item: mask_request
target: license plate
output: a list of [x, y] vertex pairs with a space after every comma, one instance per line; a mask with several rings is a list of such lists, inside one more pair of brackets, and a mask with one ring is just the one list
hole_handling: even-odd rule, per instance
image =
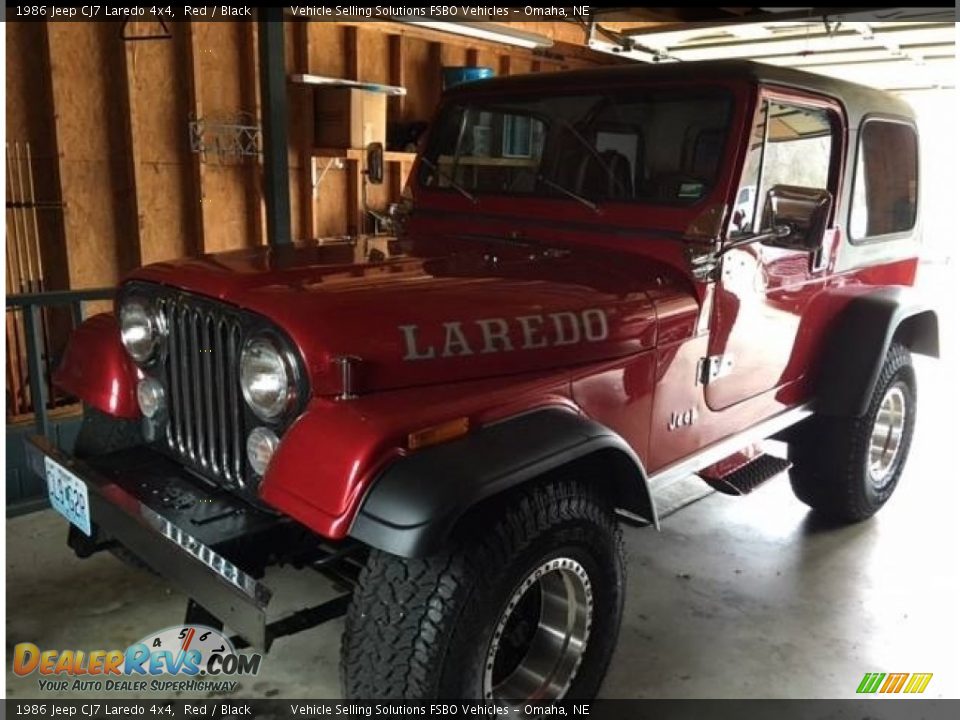
[[72, 524], [80, 529], [88, 536], [92, 536], [87, 485], [78, 477], [48, 457], [45, 457], [45, 474], [51, 506]]

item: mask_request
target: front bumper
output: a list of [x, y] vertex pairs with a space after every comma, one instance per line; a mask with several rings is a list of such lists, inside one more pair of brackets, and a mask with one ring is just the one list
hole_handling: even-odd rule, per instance
[[257, 580], [269, 560], [269, 551], [289, 526], [289, 521], [246, 504], [229, 493], [198, 480], [173, 461], [143, 446], [80, 461], [59, 450], [46, 438], [34, 436], [26, 442], [28, 466], [41, 477], [45, 477], [45, 456], [50, 458], [87, 483], [93, 536], [88, 544], [102, 547], [114, 541], [126, 547], [154, 570], [255, 647], [266, 648], [269, 644], [265, 612], [272, 592]]

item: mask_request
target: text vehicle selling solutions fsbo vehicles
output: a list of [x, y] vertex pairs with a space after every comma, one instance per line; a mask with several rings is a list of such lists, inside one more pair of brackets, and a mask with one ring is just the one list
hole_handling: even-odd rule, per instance
[[[54, 380], [85, 403], [84, 424], [71, 457], [40, 437], [28, 443], [32, 467], [49, 480], [55, 506], [72, 521], [68, 541], [81, 557], [104, 548], [160, 574], [191, 597], [186, 621], [227, 627], [248, 643], [267, 649], [274, 639], [347, 613], [341, 653], [342, 686], [348, 698], [588, 698], [597, 692], [616, 642], [624, 600], [623, 523], [659, 525], [652, 489], [691, 473], [730, 494], [742, 494], [786, 470], [797, 497], [818, 512], [846, 521], [861, 521], [881, 509], [899, 482], [914, 430], [917, 390], [910, 353], [938, 354], [937, 318], [912, 289], [919, 259], [918, 139], [910, 107], [892, 95], [777, 67], [734, 62], [630, 67], [490, 79], [447, 91], [410, 176], [394, 237], [266, 247], [151, 265], [133, 272], [118, 288], [114, 313], [89, 317], [74, 334]], [[286, 617], [270, 617], [264, 569], [281, 562], [335, 577], [344, 594]], [[382, 146], [370, 147], [367, 181], [382, 182]], [[757, 444], [771, 437], [787, 442], [787, 459], [765, 454]]]

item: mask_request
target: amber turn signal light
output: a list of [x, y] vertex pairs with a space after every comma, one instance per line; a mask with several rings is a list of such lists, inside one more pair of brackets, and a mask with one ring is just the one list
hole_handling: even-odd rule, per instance
[[407, 445], [410, 450], [417, 450], [444, 442], [466, 435], [469, 428], [469, 421], [467, 417], [462, 417], [413, 432], [408, 435]]

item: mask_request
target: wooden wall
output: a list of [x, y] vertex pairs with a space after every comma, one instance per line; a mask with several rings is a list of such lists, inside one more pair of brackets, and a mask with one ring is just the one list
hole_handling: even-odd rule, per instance
[[[7, 136], [10, 141], [29, 142], [34, 155], [38, 199], [63, 202], [63, 210], [44, 210], [39, 221], [46, 288], [110, 286], [137, 265], [193, 254], [253, 246], [265, 242], [260, 158], [220, 162], [214, 153], [204, 158], [190, 150], [190, 119], [234, 116], [242, 112], [259, 119], [256, 24], [248, 22], [170, 23], [171, 38], [129, 41], [123, 35], [149, 34], [157, 29], [114, 23], [7, 23]], [[610, 62], [609, 58], [576, 45], [583, 31], [575, 26], [533, 22], [523, 28], [555, 37], [558, 43], [546, 54], [390, 23], [287, 22], [285, 28], [287, 73], [308, 73], [407, 86], [408, 96], [388, 103], [388, 122], [429, 120], [440, 96], [441, 65], [488, 65], [501, 74], [550, 71]], [[332, 164], [316, 189], [312, 182], [329, 160], [315, 157], [312, 139], [313, 105], [310, 88], [290, 84], [290, 181], [293, 236], [300, 239], [354, 232], [358, 224], [359, 167], [356, 159], [345, 159], [342, 170]], [[373, 205], [382, 205], [398, 196], [410, 163], [389, 162], [387, 182], [369, 193]]]

